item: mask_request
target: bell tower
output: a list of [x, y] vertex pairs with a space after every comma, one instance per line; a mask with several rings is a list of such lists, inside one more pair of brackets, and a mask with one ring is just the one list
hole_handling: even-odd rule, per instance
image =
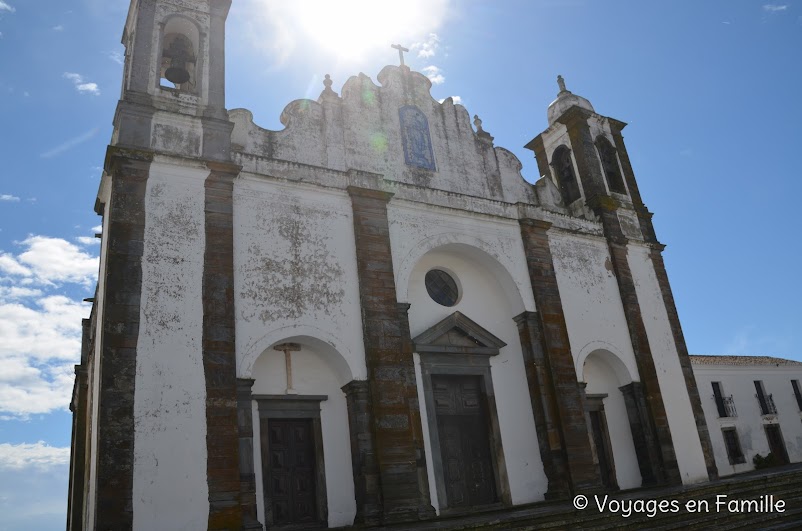
[[681, 480], [663, 396], [658, 380], [657, 365], [649, 341], [639, 298], [630, 264], [633, 255], [646, 253], [657, 281], [690, 401], [709, 477], [714, 480], [717, 473], [706, 423], [693, 373], [662, 256], [663, 245], [657, 240], [652, 223], [652, 215], [642, 200], [622, 135], [626, 123], [598, 114], [588, 100], [567, 90], [563, 77], [558, 75], [558, 96], [548, 107], [548, 128], [524, 146], [534, 151], [540, 174], [551, 177], [560, 190], [564, 203], [572, 215], [600, 222], [609, 248], [610, 260], [617, 283], [640, 378], [637, 386], [622, 388], [632, 418], [640, 418], [633, 433], [640, 470], [645, 484], [679, 484]]
[[232, 128], [225, 106], [225, 57], [224, 53], [225, 23], [232, 0], [134, 0], [131, 4], [122, 39], [125, 50], [124, 71], [121, 98], [115, 115], [112, 146], [151, 149], [158, 152], [222, 161], [229, 160], [230, 133]]

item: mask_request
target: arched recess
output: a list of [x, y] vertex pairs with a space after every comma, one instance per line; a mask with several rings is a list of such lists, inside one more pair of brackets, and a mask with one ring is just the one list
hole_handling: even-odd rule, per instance
[[425, 238], [411, 248], [396, 269], [397, 296], [399, 301], [409, 302], [409, 283], [411, 274], [422, 257], [435, 250], [452, 253], [468, 258], [490, 274], [499, 282], [512, 310], [514, 315], [527, 311], [535, 311], [535, 304], [527, 272], [523, 269], [519, 275], [514, 276], [510, 271], [514, 270], [511, 263], [504, 264], [491, 245], [483, 240], [474, 236], [462, 233], [451, 232]]
[[641, 385], [635, 379], [638, 373], [632, 373], [620, 356], [605, 348], [596, 348], [583, 356], [580, 374], [585, 384], [586, 408], [589, 432], [594, 453], [594, 461], [599, 467], [602, 480], [606, 487], [613, 489], [624, 489], [640, 487], [643, 482], [640, 465], [641, 457], [636, 449], [636, 444], [640, 444], [641, 425], [642, 421], [635, 408], [629, 404], [633, 386]]
[[363, 380], [367, 378], [367, 372], [364, 362], [364, 356], [358, 361], [353, 353], [341, 339], [321, 329], [308, 325], [289, 325], [272, 330], [250, 344], [240, 358], [237, 365], [237, 372], [238, 378], [252, 378], [254, 364], [260, 355], [277, 343], [294, 342], [308, 345], [327, 357], [327, 361], [332, 367], [342, 386], [353, 380]]
[[603, 341], [592, 341], [583, 347], [577, 357], [575, 366], [579, 381], [586, 381], [584, 373], [585, 362], [591, 353], [604, 359], [617, 376], [622, 385], [634, 381], [640, 381], [638, 370], [634, 358], [629, 359], [614, 353], [618, 350], [612, 345]]
[[[345, 357], [328, 341], [302, 333], [295, 327], [285, 327], [292, 335], [282, 334], [279, 330], [267, 335], [261, 346], [267, 345], [249, 366], [254, 449], [253, 455], [258, 518], [269, 527], [308, 524], [320, 527], [338, 527], [352, 524], [356, 512], [348, 402], [342, 387], [353, 380], [353, 374]], [[288, 503], [288, 485], [300, 485], [294, 499], [295, 505]], [[302, 468], [289, 464], [303, 461]]]
[[[159, 56], [157, 85], [163, 88], [172, 88], [165, 78], [166, 70], [172, 66], [177, 66], [181, 63], [190, 76], [187, 82], [173, 86], [177, 90], [197, 95], [201, 94], [201, 84], [203, 63], [202, 58], [203, 35], [197, 22], [186, 16], [175, 14], [165, 18], [161, 25], [158, 52]], [[179, 52], [182, 58], [178, 58]]]
[[550, 164], [557, 178], [559, 188], [565, 205], [568, 206], [581, 197], [580, 186], [570, 150], [566, 145], [560, 145], [553, 152]]
[[598, 152], [601, 165], [606, 179], [609, 190], [613, 192], [626, 195], [627, 193], [617, 155], [616, 150], [607, 138], [603, 134], [596, 137], [596, 147]]
[[[457, 323], [450, 333], [445, 333], [415, 354], [416, 374], [425, 452], [432, 506], [437, 510], [465, 509], [495, 496], [500, 503], [519, 504], [542, 500], [548, 487], [540, 453], [520, 333], [514, 317], [534, 311], [535, 305], [522, 251], [519, 263], [515, 263], [500, 246], [466, 233], [444, 233], [422, 239], [406, 253], [397, 270], [398, 298], [410, 304], [408, 312], [410, 331], [418, 350], [422, 346], [418, 339], [428, 331], [436, 330], [456, 315], [464, 316], [471, 324]], [[483, 494], [472, 499], [449, 482], [451, 476], [445, 478], [447, 488], [440, 483], [443, 477], [435, 464], [459, 459], [469, 454], [480, 460], [469, 467], [472, 471], [493, 469], [492, 473], [471, 480]], [[454, 276], [461, 292], [454, 305], [442, 304], [426, 287], [426, 274], [438, 269]], [[459, 427], [448, 425], [450, 415], [468, 403], [486, 405], [473, 412], [486, 411], [487, 419], [474, 418]], [[495, 355], [480, 357], [470, 349], [483, 342], [478, 337], [493, 336], [502, 343]], [[458, 440], [471, 440], [485, 449], [457, 450], [453, 443]], [[450, 406], [427, 395], [434, 389], [454, 397]], [[491, 455], [503, 457], [503, 465], [497, 460], [484, 460], [488, 448], [498, 449]], [[452, 443], [440, 444], [446, 432]], [[461, 352], [451, 350], [443, 345], [450, 345]], [[497, 482], [494, 490], [491, 477]]]

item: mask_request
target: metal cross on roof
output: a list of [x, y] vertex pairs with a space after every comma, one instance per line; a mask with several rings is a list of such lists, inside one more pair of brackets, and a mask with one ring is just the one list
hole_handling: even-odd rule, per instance
[[401, 66], [405, 66], [403, 54], [405, 52], [409, 52], [409, 49], [404, 47], [403, 46], [399, 44], [394, 44], [396, 45], [391, 45], [391, 48], [398, 50], [399, 55], [400, 63]]

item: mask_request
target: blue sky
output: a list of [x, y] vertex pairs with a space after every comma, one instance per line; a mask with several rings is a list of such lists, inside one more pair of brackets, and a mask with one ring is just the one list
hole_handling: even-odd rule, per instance
[[[523, 176], [532, 181], [538, 178], [534, 156], [521, 147], [546, 127], [546, 107], [557, 94], [556, 75], [563, 74], [570, 90], [589, 99], [599, 113], [629, 122], [624, 136], [644, 200], [653, 212], [658, 238], [667, 245], [665, 259], [689, 349], [692, 353], [773, 355], [802, 361], [799, 213], [802, 106], [802, 2], [718, 1], [664, 2], [569, 0], [410, 0], [382, 4], [360, 0], [284, 3], [273, 0], [234, 0], [227, 28], [227, 106], [251, 108], [259, 125], [278, 130], [281, 110], [294, 98], [318, 98], [324, 74], [331, 74], [337, 91], [349, 76], [362, 72], [374, 79], [384, 65], [398, 62], [390, 44], [400, 41], [411, 49], [406, 63], [431, 77], [435, 99], [456, 96], [495, 138], [496, 145], [510, 149], [524, 162]], [[101, 222], [92, 209], [121, 81], [121, 33], [129, 2], [123, 0], [0, 0], [0, 261], [0, 515], [0, 529], [44, 530], [63, 526], [66, 504], [72, 366], [79, 358], [80, 319], [89, 313], [83, 298], [92, 296], [97, 272], [95, 228]]]

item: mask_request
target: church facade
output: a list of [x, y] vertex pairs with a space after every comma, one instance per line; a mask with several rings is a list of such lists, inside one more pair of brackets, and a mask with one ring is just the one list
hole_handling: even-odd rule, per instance
[[99, 281], [90, 319], [85, 319], [82, 358], [76, 373], [68, 529], [270, 529], [291, 526], [331, 527], [402, 522], [569, 497], [576, 493], [701, 482], [718, 476], [705, 418], [658, 243], [623, 142], [623, 122], [598, 114], [587, 100], [568, 91], [561, 79], [558, 97], [548, 108], [548, 127], [527, 145], [534, 153], [541, 178], [534, 186], [523, 179], [520, 160], [499, 146], [462, 105], [432, 99], [429, 79], [403, 65], [385, 67], [374, 82], [362, 73], [347, 80], [337, 95], [328, 76], [318, 100], [294, 100], [281, 113], [282, 131], [259, 128], [249, 110], [225, 108], [225, 23], [230, 0], [133, 0], [124, 31], [125, 59], [123, 87], [95, 209], [104, 220]]

